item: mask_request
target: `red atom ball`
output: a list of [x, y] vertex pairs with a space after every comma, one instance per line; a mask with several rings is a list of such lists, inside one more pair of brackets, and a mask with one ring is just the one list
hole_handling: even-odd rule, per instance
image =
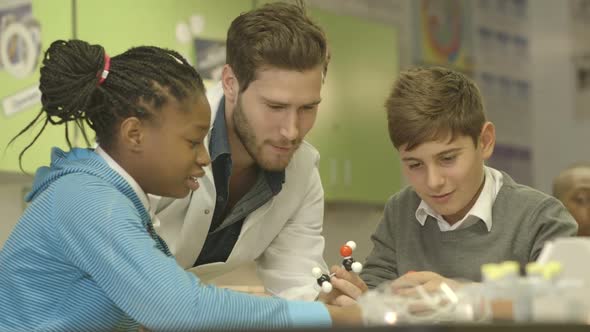
[[347, 245], [343, 245], [340, 249], [340, 253], [342, 257], [346, 257], [351, 256], [353, 251], [351, 247]]

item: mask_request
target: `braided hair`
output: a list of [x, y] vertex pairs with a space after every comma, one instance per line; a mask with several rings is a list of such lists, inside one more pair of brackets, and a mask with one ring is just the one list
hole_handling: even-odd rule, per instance
[[[41, 70], [40, 84], [42, 108], [32, 121], [11, 140], [9, 144], [39, 122], [43, 122], [41, 129], [30, 143], [19, 153], [19, 164], [22, 170], [22, 156], [36, 141], [49, 123], [54, 125], [65, 124], [65, 134], [68, 147], [72, 147], [68, 133], [68, 122], [72, 121], [80, 130], [87, 144], [89, 144], [88, 137], [84, 129], [84, 122], [95, 131], [97, 142], [106, 147], [111, 146], [118, 125], [123, 120], [129, 117], [148, 119], [153, 116], [151, 112], [160, 110], [171, 97], [181, 100], [198, 91], [204, 95], [205, 90], [201, 77], [191, 65], [177, 52], [152, 46], [135, 47], [111, 59], [109, 73], [104, 82], [100, 79], [106, 60], [104, 47], [97, 45], [92, 45], [80, 40], [57, 40], [52, 43], [45, 53]], [[43, 113], [46, 119], [41, 120]]]

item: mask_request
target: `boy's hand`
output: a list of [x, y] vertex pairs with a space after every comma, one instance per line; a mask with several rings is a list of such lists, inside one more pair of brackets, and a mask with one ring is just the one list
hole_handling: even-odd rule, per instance
[[416, 293], [415, 286], [422, 286], [426, 292], [433, 292], [440, 289], [441, 284], [446, 283], [452, 290], [461, 287], [461, 283], [448, 278], [446, 278], [436, 273], [428, 271], [422, 271], [420, 272], [410, 272], [403, 275], [392, 282], [391, 285], [393, 292], [402, 295], [411, 295]]
[[327, 304], [339, 306], [346, 306], [356, 304], [356, 299], [365, 292], [367, 291], [368, 287], [364, 282], [357, 274], [346, 271], [344, 268], [337, 266], [332, 266], [330, 272], [335, 274], [331, 279], [331, 281], [333, 288], [330, 293], [320, 293], [318, 300]]

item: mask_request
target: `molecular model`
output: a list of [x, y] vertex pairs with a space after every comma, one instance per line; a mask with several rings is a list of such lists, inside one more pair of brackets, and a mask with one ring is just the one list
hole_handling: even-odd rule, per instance
[[[356, 243], [353, 241], [349, 241], [340, 248], [340, 254], [343, 258], [342, 265], [348, 272], [352, 271], [359, 274], [362, 270], [363, 265], [359, 262], [354, 261], [352, 257], [352, 253], [356, 248]], [[327, 274], [323, 273], [319, 267], [312, 268], [312, 274], [317, 281], [318, 285], [324, 293], [330, 293], [333, 287], [330, 281], [334, 274]]]

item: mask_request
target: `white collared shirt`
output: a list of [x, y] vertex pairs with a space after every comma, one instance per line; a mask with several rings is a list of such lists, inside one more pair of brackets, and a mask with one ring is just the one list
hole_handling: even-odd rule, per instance
[[440, 231], [444, 232], [456, 230], [464, 226], [470, 225], [480, 220], [484, 222], [487, 228], [488, 232], [492, 229], [492, 208], [497, 195], [503, 184], [503, 177], [502, 173], [490, 167], [484, 166], [484, 185], [480, 194], [475, 203], [466, 215], [459, 221], [451, 225], [439, 214], [429, 206], [423, 199], [416, 211], [415, 216], [419, 223], [424, 227], [428, 214], [437, 220]]
[[138, 196], [144, 207], [149, 214], [152, 220], [154, 216], [154, 211], [152, 211], [150, 206], [150, 202], [147, 195], [131, 175], [124, 170], [118, 163], [99, 146], [95, 147], [95, 152], [106, 161], [109, 166], [120, 175], [124, 178]]

